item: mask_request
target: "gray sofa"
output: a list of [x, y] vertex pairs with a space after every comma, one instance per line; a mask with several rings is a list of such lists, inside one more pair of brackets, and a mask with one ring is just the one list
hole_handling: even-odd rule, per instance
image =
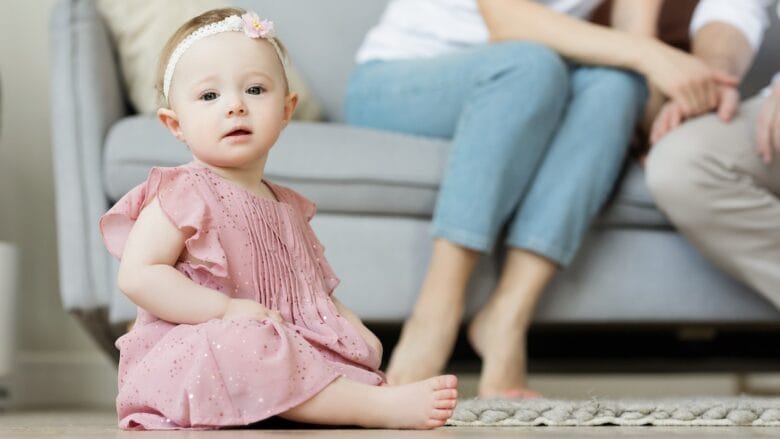
[[[386, 1], [329, 0], [245, 1], [235, 2], [272, 17], [294, 60], [323, 104], [329, 121], [318, 123], [292, 122], [272, 152], [266, 174], [273, 180], [296, 189], [317, 202], [320, 210], [313, 224], [342, 283], [335, 294], [369, 322], [401, 322], [410, 312], [423, 277], [430, 252], [429, 223], [448, 148], [448, 141], [348, 127], [342, 123], [341, 108], [345, 85], [353, 64], [353, 56], [366, 31], [377, 21]], [[110, 325], [134, 318], [135, 309], [115, 287], [116, 263], [105, 250], [98, 232], [97, 219], [115, 200], [144, 179], [152, 165], [175, 166], [188, 160], [188, 151], [166, 132], [154, 117], [134, 114], [127, 102], [112, 42], [92, 0], [59, 0], [51, 20], [51, 49], [53, 143], [62, 302], [65, 308], [80, 316], [91, 332], [108, 349], [117, 333]], [[639, 167], [630, 163], [614, 195], [590, 233], [572, 265], [559, 274], [543, 298], [534, 319], [538, 323], [571, 324], [638, 324], [657, 323], [673, 325], [749, 323], [780, 324], [780, 313], [760, 296], [712, 267], [676, 232], [654, 206]], [[495, 284], [501, 251], [483, 258], [470, 288], [470, 314], [485, 299]], [[746, 94], [756, 91], [776, 66], [762, 60], [746, 82]]]

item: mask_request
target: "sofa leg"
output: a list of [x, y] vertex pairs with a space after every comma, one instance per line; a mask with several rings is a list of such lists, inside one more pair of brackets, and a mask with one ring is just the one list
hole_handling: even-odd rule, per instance
[[119, 352], [114, 345], [115, 341], [127, 331], [128, 327], [128, 322], [122, 322], [113, 324], [109, 322], [108, 315], [108, 311], [105, 307], [89, 310], [72, 310], [70, 314], [74, 315], [81, 325], [87, 331], [90, 336], [97, 344], [102, 351], [109, 355], [116, 366], [119, 360]]

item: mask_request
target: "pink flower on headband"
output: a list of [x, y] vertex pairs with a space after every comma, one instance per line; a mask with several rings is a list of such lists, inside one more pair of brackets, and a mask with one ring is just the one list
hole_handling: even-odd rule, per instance
[[262, 19], [254, 12], [250, 11], [242, 15], [244, 33], [251, 38], [270, 38], [274, 37], [274, 23], [271, 21], [266, 19]]

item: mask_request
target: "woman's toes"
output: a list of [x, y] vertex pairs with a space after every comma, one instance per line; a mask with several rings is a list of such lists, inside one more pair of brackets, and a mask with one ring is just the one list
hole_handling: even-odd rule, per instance
[[540, 399], [543, 397], [541, 393], [526, 389], [510, 389], [505, 392], [505, 396], [510, 399], [519, 399], [523, 400], [532, 399]]
[[520, 388], [513, 388], [507, 390], [487, 392], [480, 394], [479, 399], [497, 399], [520, 400], [539, 399], [544, 398], [542, 394], [531, 390]]

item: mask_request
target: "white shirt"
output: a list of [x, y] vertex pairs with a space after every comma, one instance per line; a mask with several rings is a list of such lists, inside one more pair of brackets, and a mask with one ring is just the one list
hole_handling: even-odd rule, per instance
[[[377, 25], [369, 31], [356, 56], [356, 62], [361, 63], [372, 60], [382, 60], [430, 57], [485, 43], [489, 40], [488, 29], [478, 9], [476, 0], [391, 0]], [[535, 0], [561, 13], [584, 18], [589, 17], [593, 10], [604, 0]]]
[[[732, 25], [745, 35], [755, 52], [760, 47], [764, 33], [769, 25], [769, 17], [767, 9], [775, 0], [701, 0], [696, 7], [690, 25], [690, 35], [692, 36], [705, 25], [711, 22], [722, 22]], [[778, 4], [778, 14], [780, 14], [780, 4]]]
[[[766, 9], [773, 4], [775, 0], [701, 0], [697, 5], [690, 24], [690, 34], [692, 38], [705, 24], [713, 22], [722, 22], [732, 25], [745, 35], [755, 52], [759, 49], [765, 32], [769, 25], [769, 15]], [[761, 92], [765, 95], [769, 94], [771, 85], [780, 81], [780, 71], [774, 75], [769, 85]], [[778, 2], [776, 12], [780, 17], [780, 2]]]

